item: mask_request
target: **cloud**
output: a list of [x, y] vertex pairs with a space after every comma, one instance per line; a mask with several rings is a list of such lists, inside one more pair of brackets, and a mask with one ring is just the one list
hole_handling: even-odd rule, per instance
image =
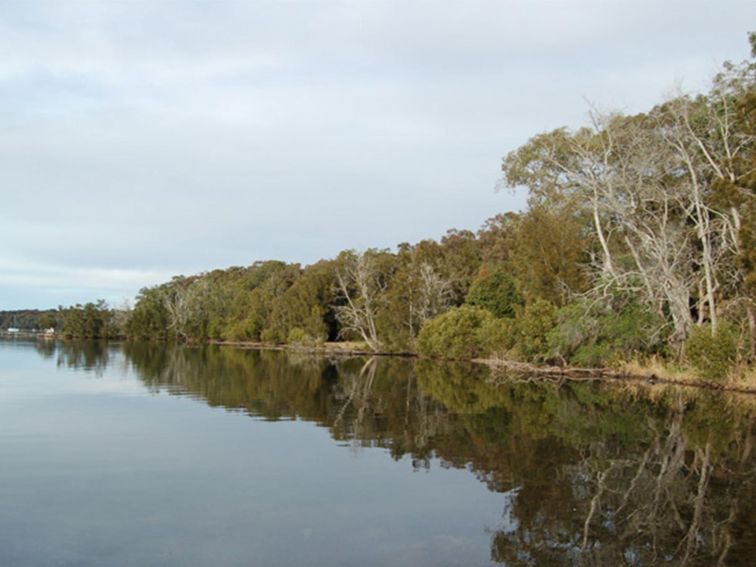
[[113, 305], [117, 305], [132, 297], [135, 289], [168, 280], [173, 274], [164, 271], [112, 268], [74, 267], [49, 263], [42, 264], [0, 256], [0, 289], [5, 297], [11, 297], [20, 290], [34, 294], [41, 299], [35, 307], [53, 307], [80, 293], [86, 294], [86, 300], [106, 299]]
[[588, 99], [600, 106], [639, 112], [656, 102], [679, 76], [693, 89], [700, 89], [722, 60], [746, 57], [746, 25], [753, 13], [750, 2], [733, 1], [725, 11], [707, 2], [506, 1], [422, 2], [312, 0], [295, 2], [4, 2], [0, 24], [0, 147], [0, 256], [29, 263], [4, 274], [0, 307], [47, 304], [53, 289], [61, 302], [85, 301], [115, 290], [130, 295], [158, 274], [188, 273], [272, 257], [308, 263], [348, 247], [386, 246], [440, 235], [451, 226], [475, 228], [495, 213], [523, 206], [522, 196], [494, 192], [501, 157], [540, 130], [583, 122]]

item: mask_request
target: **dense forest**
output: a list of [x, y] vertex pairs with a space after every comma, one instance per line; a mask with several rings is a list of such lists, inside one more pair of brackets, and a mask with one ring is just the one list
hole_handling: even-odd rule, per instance
[[173, 279], [169, 282], [141, 290], [131, 312], [110, 310], [104, 303], [61, 309], [56, 322], [63, 333], [74, 336], [126, 336], [137, 339], [218, 340], [315, 345], [328, 341], [359, 341], [374, 352], [414, 352], [447, 358], [506, 357], [537, 362], [595, 366], [652, 358], [688, 362], [710, 377], [726, 374], [731, 367], [751, 365], [756, 355], [756, 108], [756, 34], [751, 34], [752, 58], [739, 64], [725, 63], [705, 94], [673, 96], [643, 114], [629, 115], [591, 110], [589, 124], [576, 130], [562, 128], [538, 134], [502, 159], [502, 189], [528, 190], [528, 209], [493, 216], [478, 231], [450, 230], [441, 239], [399, 244], [395, 250], [342, 251], [337, 257], [305, 266], [272, 260]]

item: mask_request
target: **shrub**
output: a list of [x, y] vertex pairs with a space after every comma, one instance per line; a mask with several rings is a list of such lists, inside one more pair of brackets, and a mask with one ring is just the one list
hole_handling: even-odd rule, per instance
[[699, 373], [702, 378], [719, 380], [725, 377], [734, 364], [737, 358], [738, 342], [737, 331], [729, 324], [723, 321], [719, 326], [716, 333], [712, 333], [711, 325], [704, 325], [694, 327], [685, 345], [685, 350], [687, 359]]
[[250, 340], [252, 336], [252, 330], [248, 319], [244, 319], [233, 323], [229, 326], [224, 335], [225, 340], [240, 341]]
[[312, 346], [316, 346], [324, 342], [318, 337], [314, 337], [306, 331], [299, 327], [294, 327], [289, 333], [286, 342], [291, 345]]
[[590, 312], [590, 308], [582, 302], [567, 304], [555, 313], [555, 325], [548, 334], [549, 353], [565, 362], [570, 361], [578, 350], [587, 345], [593, 343], [598, 333], [596, 319]]
[[584, 303], [574, 303], [561, 308], [556, 314], [556, 325], [549, 335], [549, 352], [560, 359], [581, 366], [604, 366], [620, 361], [630, 360], [639, 355], [659, 354], [663, 349], [666, 336], [664, 323], [657, 315], [638, 303], [631, 302], [616, 306], [592, 307]]
[[268, 327], [263, 330], [260, 335], [260, 339], [264, 342], [269, 343], [281, 344], [286, 342], [286, 335], [282, 334], [285, 332], [279, 327], [277, 326], [275, 327]]
[[422, 354], [430, 356], [455, 359], [470, 359], [489, 355], [498, 349], [503, 347], [509, 334], [509, 326], [505, 320], [496, 319], [489, 311], [480, 308], [469, 306], [454, 308], [435, 318], [425, 322], [419, 334], [417, 341], [418, 351]]

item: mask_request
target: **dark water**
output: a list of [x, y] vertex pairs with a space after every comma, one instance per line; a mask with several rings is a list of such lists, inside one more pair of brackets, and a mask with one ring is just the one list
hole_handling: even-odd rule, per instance
[[0, 565], [411, 565], [753, 565], [756, 549], [754, 485], [754, 400], [672, 389], [618, 388], [589, 383], [536, 383], [524, 379], [500, 383], [481, 368], [393, 359], [327, 359], [217, 347], [196, 349], [130, 344], [119, 345], [0, 342]]

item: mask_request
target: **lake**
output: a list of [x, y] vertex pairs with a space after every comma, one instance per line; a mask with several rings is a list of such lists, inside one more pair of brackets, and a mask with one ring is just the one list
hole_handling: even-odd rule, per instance
[[394, 358], [333, 359], [275, 351], [258, 351], [215, 346], [198, 348], [132, 343], [115, 344], [2, 341], [0, 345], [0, 566], [103, 565], [264, 565], [610, 565], [751, 565], [756, 553], [756, 513], [753, 398], [671, 387], [548, 381], [493, 375], [485, 367]]

